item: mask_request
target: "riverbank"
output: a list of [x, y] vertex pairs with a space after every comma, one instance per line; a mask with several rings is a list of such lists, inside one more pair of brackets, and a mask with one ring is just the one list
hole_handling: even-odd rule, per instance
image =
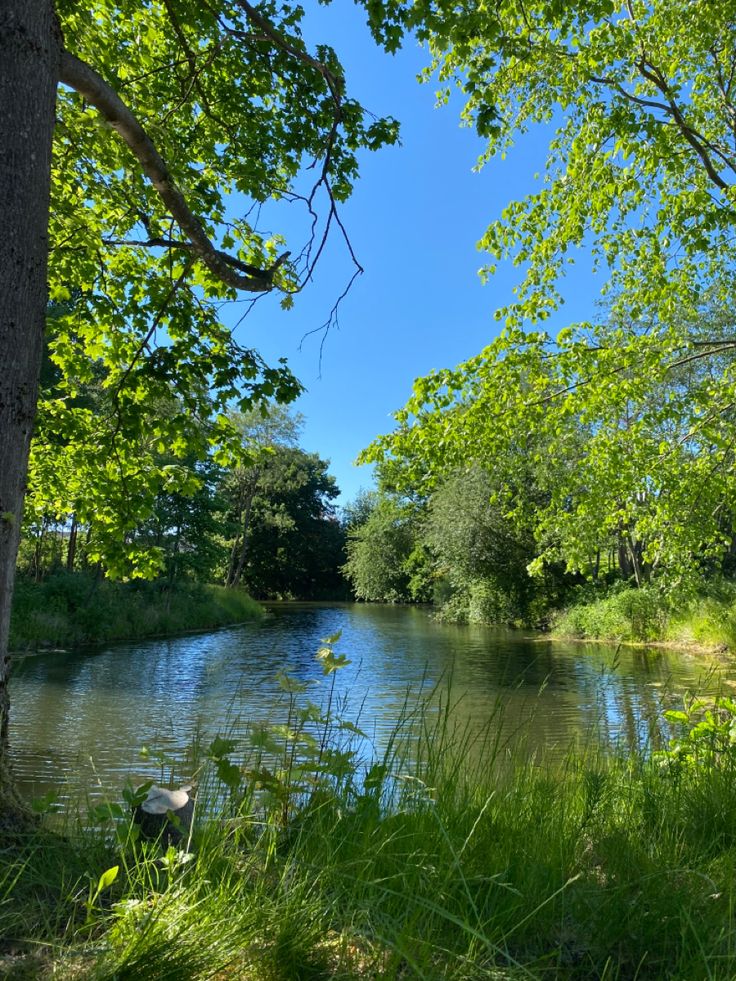
[[352, 755], [345, 723], [311, 709], [307, 717], [294, 712], [290, 734], [282, 727], [260, 728], [258, 744], [275, 758], [275, 766], [259, 756], [253, 740], [212, 742], [199, 775], [197, 815], [191, 840], [167, 852], [138, 838], [127, 804], [114, 802], [68, 820], [63, 837], [44, 828], [3, 849], [0, 887], [0, 977], [197, 980], [211, 977], [257, 981], [442, 978], [457, 981], [529, 979], [734, 978], [733, 911], [736, 900], [736, 752], [726, 735], [732, 718], [702, 741], [683, 732], [682, 753], [651, 757], [607, 758], [580, 752], [559, 766], [510, 760], [494, 739], [497, 720], [492, 720], [481, 742], [433, 716], [398, 726], [390, 749], [379, 760], [363, 761]]
[[112, 582], [89, 575], [59, 573], [37, 584], [20, 578], [16, 585], [10, 631], [10, 649], [17, 653], [56, 648], [70, 648], [136, 640], [209, 629], [261, 618], [264, 614], [264, 609], [244, 591], [197, 583]]
[[709, 593], [692, 598], [675, 605], [663, 598], [651, 587], [621, 590], [593, 600], [583, 600], [554, 615], [551, 622], [551, 637], [558, 639], [571, 639], [661, 647], [694, 653], [719, 654], [736, 652], [736, 591], [729, 582], [712, 588]]

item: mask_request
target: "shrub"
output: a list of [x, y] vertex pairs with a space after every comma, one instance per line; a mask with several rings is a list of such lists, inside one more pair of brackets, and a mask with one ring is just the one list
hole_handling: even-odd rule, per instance
[[655, 586], [645, 586], [639, 589], [629, 588], [616, 591], [600, 599], [569, 607], [553, 618], [553, 630], [559, 634], [582, 638], [607, 639], [626, 641], [653, 641], [663, 639], [666, 635], [669, 619], [669, 611], [667, 603]]

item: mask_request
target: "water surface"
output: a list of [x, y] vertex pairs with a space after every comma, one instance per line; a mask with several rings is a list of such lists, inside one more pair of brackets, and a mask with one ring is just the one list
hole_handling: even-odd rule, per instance
[[11, 684], [13, 754], [16, 773], [29, 797], [57, 788], [63, 797], [119, 789], [128, 775], [134, 782], [158, 775], [158, 766], [138, 755], [142, 744], [167, 753], [185, 776], [187, 754], [195, 738], [206, 739], [228, 727], [239, 734], [254, 720], [284, 717], [283, 695], [274, 677], [281, 668], [310, 685], [309, 698], [319, 702], [330, 686], [314, 656], [321, 639], [342, 630], [336, 649], [352, 660], [336, 677], [336, 693], [348, 718], [358, 721], [373, 743], [380, 747], [407, 703], [437, 686], [443, 693], [451, 677], [454, 719], [477, 730], [491, 722], [510, 743], [523, 743], [525, 751], [560, 755], [576, 742], [645, 746], [657, 739], [663, 702], [673, 703], [686, 691], [713, 691], [719, 682], [704, 661], [673, 652], [554, 642], [540, 636], [476, 626], [440, 625], [423, 609], [355, 604], [274, 604], [267, 620], [213, 633], [115, 646], [95, 652], [57, 653], [18, 659]]

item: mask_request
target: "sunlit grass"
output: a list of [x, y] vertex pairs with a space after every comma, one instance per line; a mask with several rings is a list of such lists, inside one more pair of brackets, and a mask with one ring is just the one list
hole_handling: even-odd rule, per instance
[[676, 645], [736, 649], [736, 593], [732, 583], [721, 581], [710, 584], [707, 591], [693, 597], [669, 598], [664, 596], [653, 586], [646, 586], [641, 589], [618, 589], [609, 594], [592, 600], [583, 596], [579, 602], [558, 613], [553, 619], [552, 630], [556, 635], [586, 639], [632, 642], [664, 642]]
[[[5, 952], [14, 951], [13, 970], [33, 969], [33, 976], [108, 979], [284, 979], [393, 978], [455, 979], [502, 978], [733, 978], [736, 974], [733, 913], [736, 858], [736, 761], [726, 752], [706, 766], [671, 767], [639, 756], [605, 758], [595, 752], [571, 754], [561, 765], [515, 756], [498, 740], [498, 716], [480, 734], [455, 725], [449, 705], [407, 709], [380, 759], [349, 755], [352, 747], [366, 745], [335, 715], [300, 715], [301, 693], [291, 693], [290, 729], [260, 730], [248, 746], [222, 744], [204, 751], [192, 838], [177, 852], [136, 840], [127, 818], [90, 827], [83, 811], [54, 833], [41, 828], [0, 855], [0, 928]], [[115, 881], [90, 903], [90, 885], [117, 864]], [[237, 777], [221, 760], [238, 765]]]
[[195, 583], [180, 583], [172, 585], [156, 582], [117, 583], [98, 579], [92, 574], [71, 574], [59, 573], [38, 584], [20, 580], [16, 587], [11, 625], [10, 650], [21, 651], [52, 647], [72, 647], [171, 635], [192, 630], [207, 629], [259, 618], [263, 615], [263, 608], [242, 590]]

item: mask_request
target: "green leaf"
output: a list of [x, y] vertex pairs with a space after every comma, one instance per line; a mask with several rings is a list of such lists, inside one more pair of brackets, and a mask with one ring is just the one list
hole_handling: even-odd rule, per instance
[[233, 752], [236, 748], [237, 742], [232, 739], [227, 739], [217, 735], [210, 744], [207, 751], [208, 755], [213, 759], [218, 760]]
[[119, 866], [116, 865], [103, 872], [99, 879], [96, 892], [96, 896], [113, 884], [117, 877], [119, 872]]

